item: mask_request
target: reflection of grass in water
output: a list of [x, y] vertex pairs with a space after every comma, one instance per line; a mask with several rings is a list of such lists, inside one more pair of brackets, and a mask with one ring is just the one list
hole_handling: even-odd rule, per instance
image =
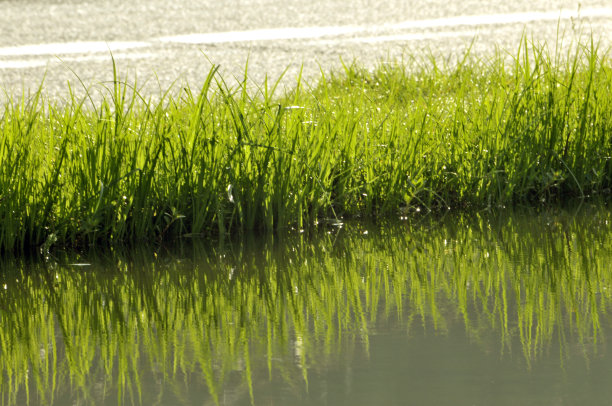
[[[19, 263], [5, 267], [1, 291], [0, 374], [3, 404], [21, 404], [28, 398], [33, 403], [52, 404], [68, 397], [90, 403], [103, 398], [122, 403], [147, 403], [170, 397], [181, 403], [191, 385], [201, 385], [201, 376], [214, 402], [219, 402], [224, 387], [242, 387], [243, 396], [257, 399], [257, 386], [262, 380], [281, 379], [297, 392], [305, 390], [308, 372], [350, 356], [354, 348], [368, 349], [368, 336], [383, 323], [402, 323], [410, 329], [425, 327], [443, 333], [458, 322], [464, 324], [469, 336], [485, 348], [493, 346], [505, 353], [518, 344], [529, 366], [557, 339], [565, 359], [572, 343], [580, 343], [588, 360], [601, 341], [600, 321], [610, 305], [611, 259], [610, 212], [593, 210], [578, 223], [566, 214], [500, 218], [460, 217], [433, 227], [418, 226], [404, 230], [401, 226], [370, 230], [368, 235], [360, 234], [361, 226], [347, 226], [347, 230], [311, 239], [302, 235], [288, 238], [283, 244], [255, 244], [255, 248], [186, 249], [193, 257], [154, 257], [146, 253], [105, 260], [90, 269]], [[155, 394], [147, 382], [151, 380], [167, 384], [155, 386]]]

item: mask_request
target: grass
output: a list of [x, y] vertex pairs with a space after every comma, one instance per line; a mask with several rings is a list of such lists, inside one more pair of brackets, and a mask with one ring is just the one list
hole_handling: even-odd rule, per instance
[[379, 64], [373, 71], [353, 64], [310, 83], [298, 78], [293, 89], [280, 95], [276, 83], [249, 84], [248, 73], [233, 86], [224, 81], [213, 67], [201, 88], [164, 93], [156, 103], [146, 98], [115, 71], [115, 81], [101, 90], [102, 97], [73, 98], [64, 103], [46, 101], [42, 92], [4, 105], [0, 118], [0, 253], [17, 253], [57, 246], [104, 246], [145, 241], [157, 241], [188, 235], [219, 235], [274, 231], [290, 227], [307, 228], [323, 219], [345, 217], [383, 218], [406, 215], [409, 211], [500, 207], [519, 203], [539, 204], [604, 193], [612, 188], [612, 71], [608, 55], [591, 42], [574, 47], [566, 54], [526, 42], [511, 60], [504, 54], [485, 60], [468, 56], [453, 66], [440, 65], [434, 58]]
[[[610, 324], [612, 270], [609, 265], [612, 256], [611, 213], [608, 207], [584, 208], [580, 214], [549, 211], [519, 215], [449, 215], [443, 223], [393, 224], [380, 227], [347, 224], [335, 233], [322, 232], [316, 239], [296, 232], [279, 242], [258, 240], [238, 246], [212, 247], [204, 241], [181, 247], [169, 255], [154, 255], [148, 248], [98, 259], [85, 268], [65, 264], [89, 261], [87, 257], [69, 257], [33, 264], [22, 258], [3, 263], [0, 278], [0, 405], [43, 404], [175, 404], [186, 398], [222, 402], [233, 395], [246, 402], [260, 403], [271, 384], [292, 398], [302, 396], [315, 375], [352, 369], [341, 367], [354, 360], [360, 365], [368, 355], [370, 336], [405, 330], [405, 346], [420, 345], [419, 336], [465, 335], [489, 357], [511, 363], [514, 379], [518, 370], [539, 377], [538, 365], [560, 364], [559, 370], [574, 357], [587, 369], [606, 353]], [[559, 396], [556, 377], [548, 377], [553, 392]], [[560, 371], [559, 380], [568, 379]]]

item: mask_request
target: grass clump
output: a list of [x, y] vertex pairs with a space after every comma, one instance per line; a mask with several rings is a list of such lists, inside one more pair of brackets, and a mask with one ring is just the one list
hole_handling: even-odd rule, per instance
[[212, 68], [198, 93], [187, 87], [176, 97], [166, 93], [159, 102], [146, 101], [139, 92], [117, 77], [101, 102], [73, 98], [64, 104], [43, 101], [40, 90], [32, 99], [6, 104], [0, 118], [0, 252], [14, 252], [56, 244], [77, 246], [112, 244], [196, 234], [211, 235], [252, 231], [271, 231], [291, 226], [303, 228], [325, 218], [345, 216], [377, 217], [402, 214], [412, 208], [427, 209], [504, 206], [519, 202], [537, 203], [609, 192], [612, 185], [612, 72], [608, 57], [592, 43], [578, 47], [563, 57], [526, 43], [510, 63], [502, 55], [485, 61], [468, 57], [454, 66], [439, 66], [434, 59], [421, 63], [383, 63], [371, 71], [352, 64], [339, 73], [324, 75], [312, 87], [299, 78], [293, 91], [276, 96], [276, 85], [266, 82], [254, 90], [247, 77], [230, 87]]

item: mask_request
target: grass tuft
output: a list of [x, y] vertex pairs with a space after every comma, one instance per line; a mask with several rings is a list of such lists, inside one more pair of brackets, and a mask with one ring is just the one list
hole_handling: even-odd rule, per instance
[[524, 43], [511, 62], [500, 55], [487, 61], [468, 56], [454, 66], [441, 66], [433, 59], [403, 63], [381, 63], [372, 71], [353, 63], [310, 84], [299, 77], [294, 90], [278, 95], [278, 83], [249, 84], [247, 71], [241, 81], [232, 87], [212, 68], [198, 92], [186, 87], [178, 96], [168, 91], [155, 103], [147, 100], [114, 70], [115, 78], [98, 104], [90, 97], [61, 104], [45, 100], [41, 90], [29, 98], [4, 104], [0, 125], [0, 253], [64, 246], [112, 245], [127, 242], [163, 240], [185, 235], [218, 235], [311, 226], [322, 219], [345, 216], [378, 217], [405, 215], [406, 211], [495, 207], [523, 203], [538, 204], [610, 192], [612, 185], [612, 73], [609, 58], [594, 42], [579, 45], [566, 55], [550, 54], [545, 47]]

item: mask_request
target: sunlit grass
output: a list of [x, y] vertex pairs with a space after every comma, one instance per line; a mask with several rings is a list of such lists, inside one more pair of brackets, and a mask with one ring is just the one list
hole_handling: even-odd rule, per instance
[[511, 63], [504, 54], [484, 61], [467, 55], [462, 62], [448, 67], [430, 59], [383, 63], [371, 71], [356, 65], [346, 65], [343, 71], [326, 74], [308, 84], [299, 77], [292, 91], [281, 94], [274, 83], [250, 84], [246, 73], [243, 81], [227, 83], [212, 68], [201, 88], [163, 94], [160, 101], [150, 102], [115, 72], [115, 79], [98, 98], [71, 99], [65, 103], [47, 102], [42, 93], [4, 105], [0, 122], [0, 253], [58, 246], [116, 245], [127, 242], [162, 240], [184, 235], [214, 235], [310, 227], [321, 219], [352, 216], [380, 218], [407, 214], [411, 209], [436, 210], [495, 207], [524, 202], [534, 204], [609, 192], [612, 185], [612, 72], [608, 55], [592, 43], [577, 45], [565, 56], [525, 42]]
[[612, 298], [612, 269], [609, 265], [612, 254], [611, 217], [609, 209], [587, 209], [575, 219], [568, 212], [532, 214], [525, 216], [453, 216], [440, 223], [427, 221], [411, 226], [404, 224], [378, 227], [356, 224], [317, 236], [293, 233], [281, 241], [246, 241], [244, 245], [211, 248], [197, 243], [169, 255], [155, 255], [149, 249], [97, 259], [91, 266], [59, 265], [87, 261], [85, 257], [56, 258], [56, 262], [27, 264], [22, 260], [2, 264], [0, 299], [0, 391], [3, 405], [40, 404], [88, 403], [151, 404], [160, 398], [174, 404], [197, 388], [206, 388], [212, 401], [221, 403], [221, 393], [236, 393], [257, 403], [259, 386], [275, 379], [297, 393], [306, 389], [309, 376], [358, 353], [367, 355], [370, 335], [390, 324], [410, 332], [422, 329], [441, 335], [459, 327], [474, 342], [503, 356], [523, 353], [525, 369], [536, 363], [555, 341], [559, 346], [561, 363], [579, 348], [586, 361], [605, 349]]

